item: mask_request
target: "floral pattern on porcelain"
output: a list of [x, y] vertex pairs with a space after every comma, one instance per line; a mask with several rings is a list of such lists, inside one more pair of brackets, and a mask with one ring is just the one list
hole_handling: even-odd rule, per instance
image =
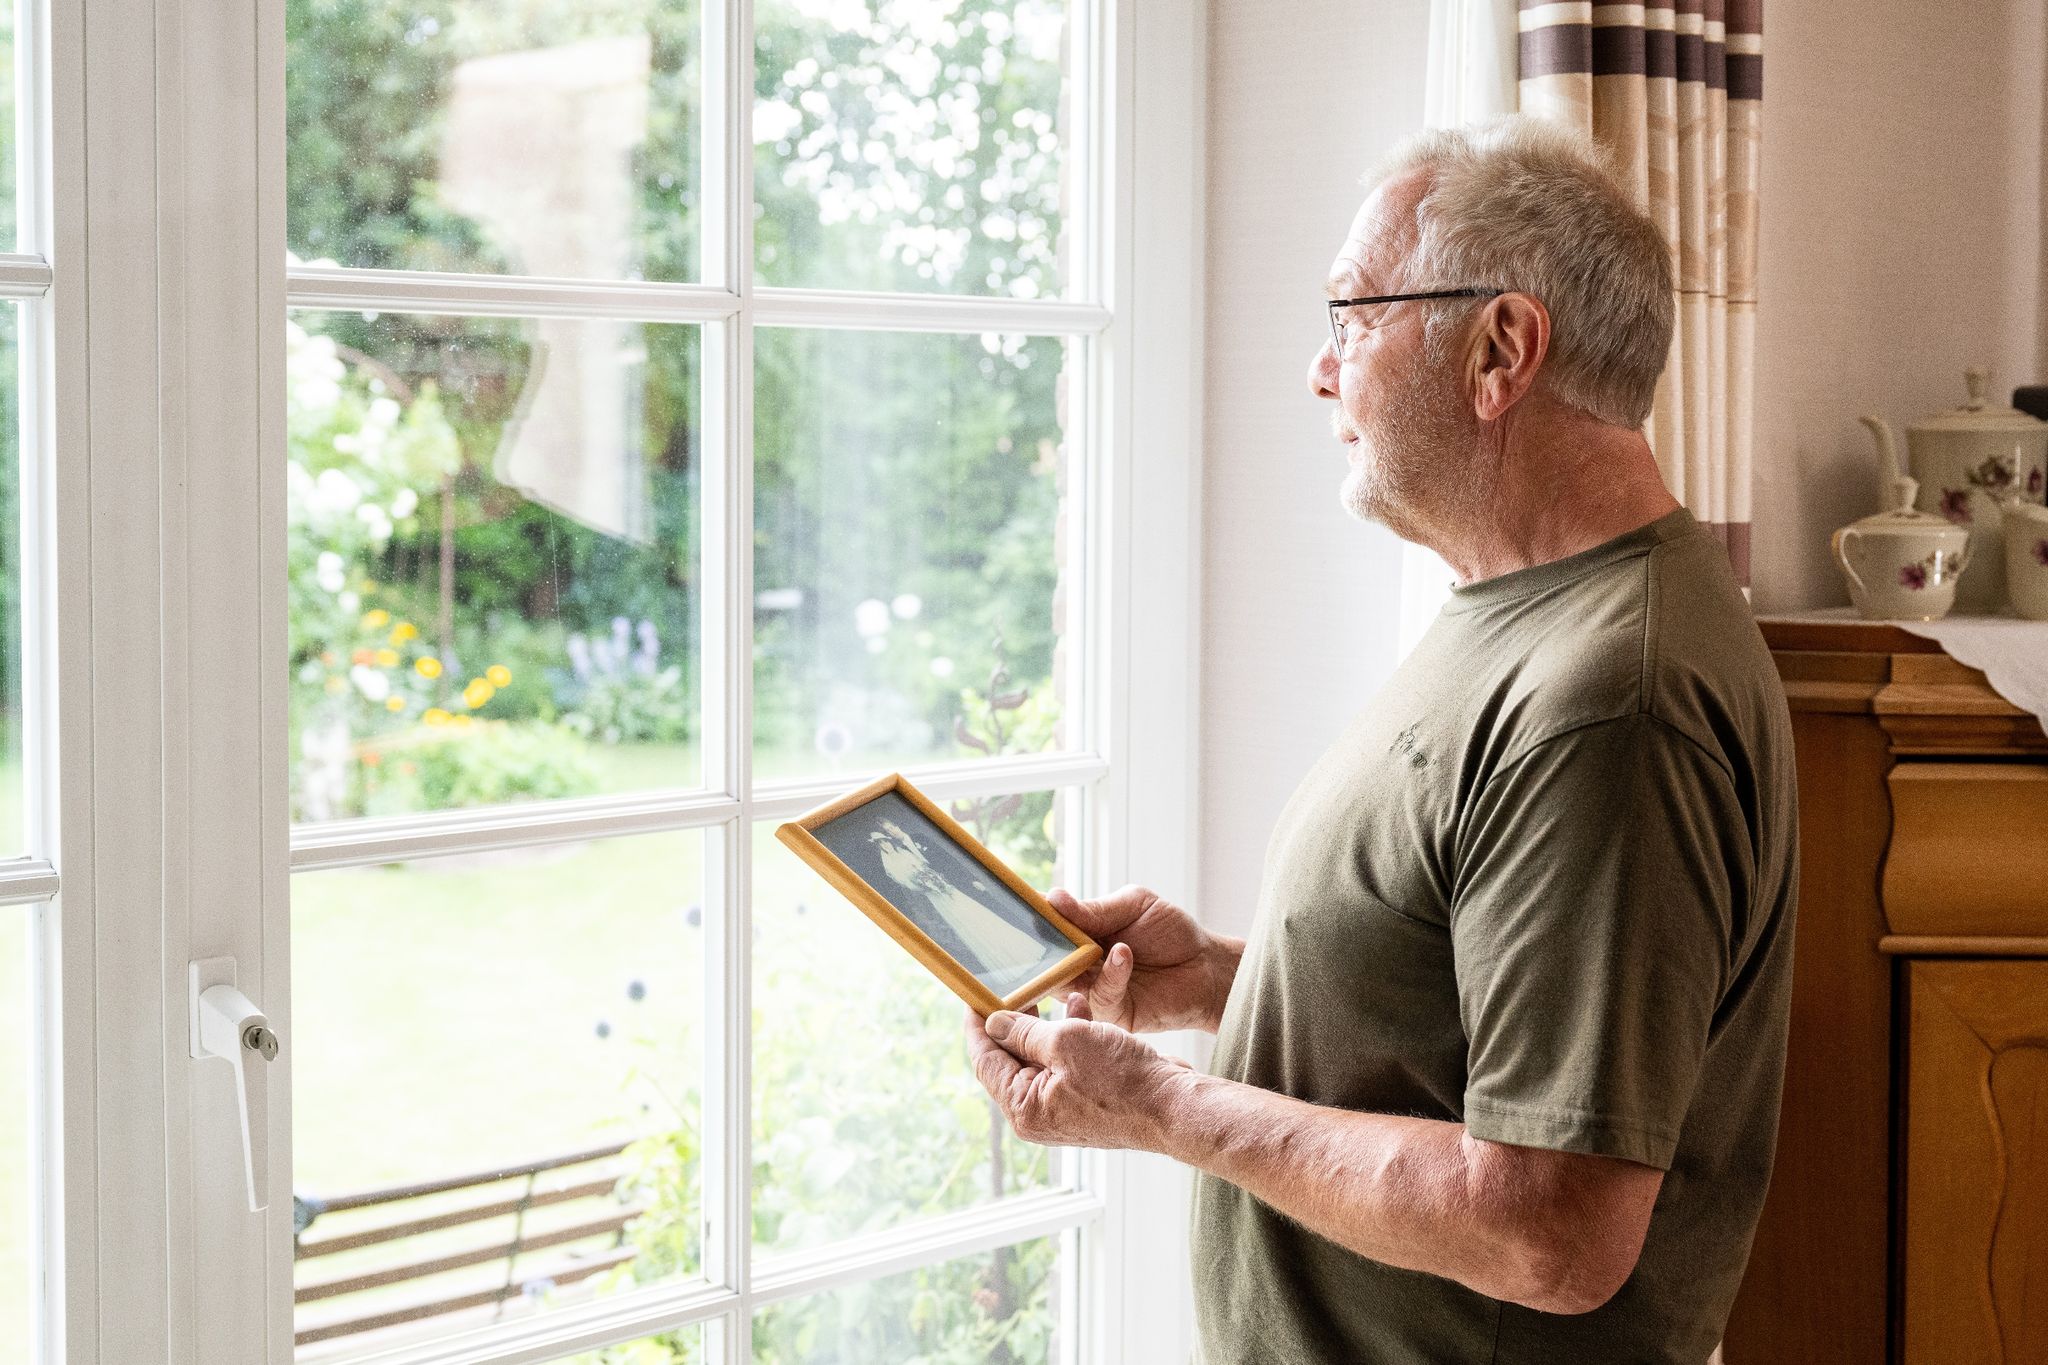
[[[1955, 552], [1938, 550], [1930, 553], [1918, 562], [1905, 564], [1900, 568], [1898, 578], [1901, 586], [1914, 591], [1924, 591], [1931, 582], [1938, 586], [1959, 576], [1962, 558]], [[2044, 541], [2043, 546], [2048, 548], [2048, 541]], [[2048, 558], [2042, 561], [2048, 565]]]
[[1970, 506], [1968, 489], [1950, 489], [1944, 488], [1942, 492], [1940, 504], [1941, 514], [1953, 523], [1962, 526], [1970, 526], [1974, 520], [1972, 510]]
[[2000, 496], [2019, 482], [2018, 453], [1988, 457], [1973, 469], [1967, 471], [1965, 477], [1969, 486], [1981, 489], [1994, 496]]
[[2044, 485], [2044, 470], [2037, 466], [2028, 471], [2026, 482], [2026, 492], [2029, 497], [2037, 497], [2042, 494]]
[[2032, 550], [2032, 554], [2035, 560], [2044, 567], [2048, 567], [2048, 538], [2036, 540]]

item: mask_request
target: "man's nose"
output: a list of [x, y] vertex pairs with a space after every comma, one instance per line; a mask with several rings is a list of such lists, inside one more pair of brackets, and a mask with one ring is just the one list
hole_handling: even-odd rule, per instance
[[1308, 385], [1315, 396], [1322, 399], [1335, 400], [1339, 398], [1338, 382], [1340, 366], [1333, 341], [1324, 341], [1312, 359], [1307, 376]]

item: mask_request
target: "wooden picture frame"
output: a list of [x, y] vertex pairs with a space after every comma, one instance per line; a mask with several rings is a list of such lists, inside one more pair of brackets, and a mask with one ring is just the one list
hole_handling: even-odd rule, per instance
[[[775, 835], [983, 1017], [999, 1009], [1025, 1010], [1103, 959], [1103, 949], [901, 774], [892, 773], [779, 826]], [[1014, 919], [1018, 904], [995, 910], [1005, 893], [1044, 923], [1026, 928]], [[951, 844], [967, 861], [917, 842], [934, 834]], [[1072, 946], [1060, 954], [1060, 938]]]

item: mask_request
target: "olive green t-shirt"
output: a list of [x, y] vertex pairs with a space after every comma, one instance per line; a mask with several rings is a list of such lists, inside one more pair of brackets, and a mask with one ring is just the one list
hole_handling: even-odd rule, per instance
[[1638, 1266], [1614, 1299], [1588, 1314], [1557, 1316], [1492, 1299], [1447, 1279], [1375, 1263], [1310, 1232], [1226, 1181], [1196, 1176], [1192, 1256], [1203, 1365], [1440, 1365], [1444, 1362], [1706, 1362], [1738, 1288], [1771, 1167], [1783, 1073], [1796, 883], [1795, 781], [1789, 715], [1772, 663], [1719, 543], [1682, 509], [1592, 550], [1460, 588], [1415, 651], [1304, 780], [1275, 825], [1252, 934], [1220, 1025], [1215, 1074], [1321, 1105], [1458, 1121], [1481, 1140], [1623, 1158], [1666, 1171]]

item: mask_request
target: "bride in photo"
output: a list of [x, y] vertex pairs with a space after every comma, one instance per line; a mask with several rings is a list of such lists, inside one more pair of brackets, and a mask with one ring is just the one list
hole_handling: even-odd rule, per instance
[[984, 984], [1001, 996], [1052, 966], [1063, 954], [1055, 952], [959, 887], [946, 880], [931, 865], [918, 843], [894, 820], [883, 818], [868, 838], [877, 849], [884, 872], [903, 889], [921, 897], [971, 956], [964, 963]]

